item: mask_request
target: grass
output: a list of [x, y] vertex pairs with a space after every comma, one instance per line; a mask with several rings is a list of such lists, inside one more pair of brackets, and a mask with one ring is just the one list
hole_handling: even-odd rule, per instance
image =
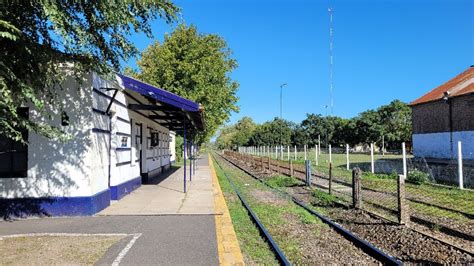
[[303, 182], [295, 178], [281, 175], [278, 175], [271, 178], [266, 181], [269, 185], [276, 188], [277, 187], [291, 187], [301, 185], [303, 184]]
[[[472, 214], [474, 214], [474, 192], [471, 190], [460, 190], [454, 187], [443, 187], [427, 183], [418, 185], [409, 183], [405, 184], [407, 196], [419, 199], [428, 203]], [[373, 190], [396, 193], [397, 189], [397, 174], [373, 174], [369, 172], [363, 172], [362, 177], [362, 186]], [[348, 183], [352, 183], [352, 170], [346, 170], [346, 154], [332, 154], [333, 167], [332, 171], [334, 179], [344, 181]], [[424, 214], [439, 217], [448, 217], [455, 220], [464, 220], [463, 216], [434, 207], [421, 204], [421, 206], [414, 204], [414, 210]], [[307, 153], [308, 159], [312, 160], [312, 169], [327, 175], [329, 174], [329, 155], [323, 152], [319, 158], [319, 165], [315, 166], [315, 160], [314, 149]], [[370, 164], [370, 155], [366, 154], [350, 154], [351, 166], [358, 164]], [[304, 168], [304, 153], [299, 152], [298, 155], [298, 160], [295, 161], [295, 165]], [[383, 157], [377, 154], [374, 159], [400, 159], [401, 155], [386, 155]], [[293, 158], [294, 154], [290, 152], [290, 157]], [[285, 153], [284, 159], [287, 159]]]
[[247, 264], [279, 264], [273, 253], [269, 245], [260, 237], [259, 232], [245, 209], [240, 202], [223, 173], [221, 169], [214, 160], [214, 164], [217, 176], [226, 201], [235, 231], [242, 251]]
[[[268, 187], [241, 172], [223, 166], [232, 179], [235, 185], [245, 198], [248, 203], [291, 262], [297, 264], [304, 264], [304, 246], [300, 243], [298, 238], [291, 230], [289, 224], [295, 224], [316, 225], [311, 234], [318, 234], [317, 226], [327, 226], [318, 219], [286, 198], [276, 196]], [[269, 261], [270, 254], [267, 254], [265, 258], [257, 254], [264, 253], [261, 245], [248, 244], [252, 242], [264, 241], [256, 234], [245, 234], [245, 232], [253, 230], [247, 227], [256, 227], [252, 224], [247, 223], [242, 228], [240, 225], [244, 217], [233, 215], [236, 196], [232, 194], [229, 184], [223, 174], [221, 169], [215, 164], [218, 175], [223, 191], [226, 191], [229, 207], [234, 225], [243, 251], [246, 257], [250, 258], [252, 263], [261, 264], [275, 264]], [[294, 180], [282, 176], [274, 178], [273, 184], [281, 187], [294, 185], [299, 182]], [[257, 236], [260, 240], [256, 239]]]

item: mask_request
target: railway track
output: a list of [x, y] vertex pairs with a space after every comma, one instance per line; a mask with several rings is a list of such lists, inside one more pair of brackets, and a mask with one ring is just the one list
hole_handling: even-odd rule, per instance
[[[375, 244], [397, 257], [401, 261], [413, 263], [472, 263], [474, 256], [471, 252], [457, 246], [453, 245], [433, 236], [427, 235], [422, 232], [403, 226], [399, 226], [392, 223], [382, 217], [376, 215], [367, 219], [367, 212], [351, 210], [341, 211], [340, 209], [329, 215], [335, 220], [368, 242]], [[219, 156], [228, 162], [266, 185], [266, 183], [242, 162], [234, 158], [230, 159], [219, 154]], [[300, 198], [290, 195], [290, 196], [300, 202], [304, 201]]]
[[[368, 242], [358, 237], [348, 230], [333, 221], [310, 208], [304, 203], [292, 196], [284, 193], [278, 190], [276, 190], [254, 175], [248, 172], [223, 156], [219, 154], [217, 155], [227, 162], [263, 184], [269, 188], [274, 192], [280, 194], [284, 194], [285, 198], [288, 198], [297, 205], [316, 217], [331, 227], [339, 234], [373, 258], [386, 265], [401, 265], [401, 262], [372, 245]], [[249, 206], [223, 168], [220, 163], [216, 158], [214, 152], [213, 157], [217, 164], [222, 170], [226, 178], [229, 182], [242, 203], [252, 218], [262, 234], [269, 243], [274, 251], [281, 264], [285, 265], [289, 265], [289, 262], [278, 246], [255, 214]]]
[[[450, 243], [460, 249], [466, 250], [470, 249], [472, 253], [472, 245], [466, 244], [465, 242], [471, 243], [474, 242], [474, 237], [471, 231], [464, 229], [456, 228], [460, 225], [452, 224], [443, 224], [445, 222], [435, 221], [427, 217], [420, 216], [415, 214], [410, 214], [410, 221], [426, 228], [438, 228], [438, 231], [444, 234]], [[364, 202], [367, 203], [374, 208], [383, 212], [396, 216], [397, 210], [384, 206], [379, 203], [368, 199], [372, 198], [379, 199], [385, 197], [392, 197], [395, 201], [396, 195], [394, 192], [382, 191], [363, 186], [361, 189], [363, 193], [375, 194], [365, 198]], [[472, 219], [473, 215], [462, 211], [430, 203], [408, 196], [407, 195], [406, 200], [411, 202], [416, 203], [461, 215], [468, 219]], [[281, 164], [281, 161], [277, 160], [275, 163], [274, 159], [270, 167], [274, 171], [285, 175], [290, 176], [290, 167]], [[297, 167], [293, 167], [294, 177], [304, 181], [305, 171], [300, 169]], [[338, 184], [349, 189], [353, 185], [336, 177], [331, 181], [335, 184]], [[313, 177], [321, 181], [328, 182], [329, 178], [320, 174], [310, 173]], [[352, 197], [351, 193], [346, 193], [343, 191], [334, 190], [332, 191], [346, 197]], [[321, 185], [313, 179], [313, 184], [318, 187], [328, 190], [328, 186]], [[256, 165], [263, 162], [262, 157], [258, 157], [260, 160], [253, 158]], [[381, 215], [372, 211], [374, 215]]]

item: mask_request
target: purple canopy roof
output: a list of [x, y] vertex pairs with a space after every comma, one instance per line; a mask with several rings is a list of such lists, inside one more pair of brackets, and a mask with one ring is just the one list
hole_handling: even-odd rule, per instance
[[199, 112], [199, 104], [196, 103], [188, 99], [184, 98], [172, 93], [162, 89], [153, 86], [143, 82], [127, 76], [121, 74], [117, 74], [122, 80], [124, 87], [131, 90], [135, 91], [141, 94], [152, 98], [158, 101], [178, 108], [188, 112]]

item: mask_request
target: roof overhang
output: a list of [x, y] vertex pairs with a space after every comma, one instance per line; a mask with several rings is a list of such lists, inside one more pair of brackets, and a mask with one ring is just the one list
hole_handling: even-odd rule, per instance
[[197, 103], [167, 91], [122, 74], [117, 74], [117, 81], [124, 89], [136, 92], [148, 99], [150, 103], [142, 104], [129, 104], [127, 108], [137, 111], [152, 111], [148, 118], [173, 131], [180, 131], [185, 129], [191, 131], [204, 131], [204, 123], [202, 114], [203, 108]]

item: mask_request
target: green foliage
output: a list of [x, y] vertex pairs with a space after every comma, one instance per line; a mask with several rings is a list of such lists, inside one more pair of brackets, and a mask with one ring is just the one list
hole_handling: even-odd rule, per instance
[[319, 190], [313, 190], [312, 195], [314, 198], [314, 199], [311, 204], [314, 206], [326, 207], [335, 206], [333, 205], [337, 202], [337, 198], [335, 196]]
[[240, 146], [248, 145], [250, 139], [256, 127], [256, 125], [250, 117], [244, 117], [238, 121], [235, 125], [229, 126], [222, 128], [219, 135], [216, 140], [217, 147], [220, 149], [235, 149]]
[[282, 119], [276, 118], [272, 121], [263, 123], [262, 125], [258, 125], [250, 139], [249, 145], [261, 146], [266, 145], [291, 145], [292, 123]]
[[429, 174], [426, 173], [415, 169], [408, 172], [408, 175], [405, 181], [413, 184], [420, 185], [429, 182]]
[[[66, 63], [71, 74], [78, 79], [87, 71], [94, 71], [100, 74], [108, 74], [111, 66], [116, 70], [120, 70], [120, 63], [137, 54], [137, 50], [127, 37], [131, 32], [144, 32], [148, 37], [152, 36], [149, 21], [158, 17], [164, 18], [166, 22], [174, 22], [179, 9], [168, 0], [141, 1], [49, 1], [8, 1], [0, 6], [0, 43], [2, 58], [0, 65], [0, 134], [16, 140], [28, 141], [19, 133], [25, 129], [47, 137], [64, 139], [65, 134], [52, 122], [54, 118], [46, 106], [62, 107], [57, 94], [65, 74], [63, 67]], [[41, 114], [46, 120], [39, 122], [31, 121], [18, 115], [17, 108], [22, 106], [30, 106]]]
[[222, 147], [231, 147], [230, 143], [245, 143], [237, 146], [254, 146], [295, 145], [299, 146], [306, 145], [313, 146], [318, 144], [318, 137], [320, 137], [322, 146], [325, 147], [330, 143], [334, 147], [343, 147], [346, 143], [352, 146], [357, 144], [374, 142], [381, 146], [383, 136], [385, 141], [385, 147], [399, 148], [401, 142], [406, 142], [411, 140], [411, 108], [399, 100], [395, 100], [387, 105], [384, 105], [375, 110], [370, 110], [363, 112], [356, 117], [349, 119], [333, 116], [324, 117], [319, 114], [307, 114], [307, 116], [299, 125], [288, 121], [276, 119], [269, 121], [257, 126], [253, 134], [247, 143], [244, 141], [234, 142], [232, 138], [237, 138], [230, 132], [225, 132], [228, 134], [221, 134], [222, 138], [217, 140], [222, 144]]
[[206, 142], [229, 117], [232, 111], [238, 111], [236, 92], [239, 84], [230, 78], [230, 74], [237, 66], [236, 60], [231, 57], [232, 51], [228, 48], [224, 39], [214, 34], [200, 34], [195, 26], [179, 25], [170, 35], [166, 35], [163, 43], [156, 42], [148, 47], [142, 54], [140, 59], [137, 63], [139, 68], [136, 77], [146, 82], [197, 102], [204, 107], [205, 132], [198, 136], [197, 143]]
[[266, 181], [270, 186], [275, 187], [291, 187], [299, 185], [303, 183], [293, 177], [283, 176], [279, 175], [279, 176], [272, 177], [272, 178]]
[[183, 137], [179, 135], [176, 135], [175, 140], [175, 151], [176, 161], [182, 161], [183, 159]]
[[392, 179], [396, 180], [398, 177], [397, 171], [396, 173], [395, 171], [390, 174], [378, 174], [369, 172], [365, 172], [363, 173], [363, 177], [367, 179]]

